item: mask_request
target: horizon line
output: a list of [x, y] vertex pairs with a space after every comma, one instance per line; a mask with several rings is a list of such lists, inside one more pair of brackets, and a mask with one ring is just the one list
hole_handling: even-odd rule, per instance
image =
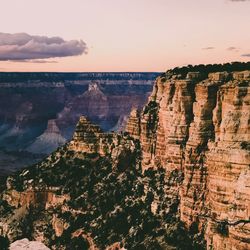
[[2, 73], [64, 73], [68, 74], [73, 73], [111, 73], [115, 74], [124, 73], [162, 73], [166, 71], [0, 71], [0, 75]]

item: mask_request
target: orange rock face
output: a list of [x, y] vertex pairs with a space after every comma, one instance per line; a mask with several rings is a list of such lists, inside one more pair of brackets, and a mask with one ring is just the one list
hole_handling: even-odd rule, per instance
[[113, 161], [113, 167], [118, 165], [124, 169], [129, 166], [130, 159], [134, 154], [136, 149], [134, 141], [132, 138], [122, 134], [112, 133], [103, 133], [98, 126], [93, 124], [84, 117], [81, 117], [77, 125], [76, 132], [75, 132], [72, 140], [69, 144], [68, 148], [70, 151], [90, 153], [97, 153], [102, 156], [109, 155]]
[[229, 73], [223, 72], [209, 74], [207, 80], [199, 81], [199, 74], [194, 73], [188, 74], [186, 79], [180, 80], [176, 76], [168, 80], [160, 77], [156, 80], [153, 92], [149, 99], [148, 105], [144, 109], [139, 117], [132, 113], [127, 126], [127, 131], [133, 136], [140, 139], [142, 151], [142, 166], [144, 170], [150, 167], [163, 167], [170, 176], [175, 170], [183, 175], [182, 183], [171, 183], [170, 190], [165, 190], [167, 194], [180, 200], [180, 218], [186, 225], [188, 229], [195, 224], [200, 231], [204, 231], [208, 249], [250, 249], [250, 161], [250, 152], [249, 148], [250, 136], [250, 71]]
[[126, 131], [134, 137], [134, 138], [139, 139], [140, 135], [140, 114], [138, 110], [134, 109], [133, 109], [130, 114], [130, 116], [126, 126]]
[[105, 249], [107, 250], [127, 250], [123, 247], [122, 247], [120, 242], [117, 242], [115, 243], [110, 246]]
[[75, 132], [73, 136], [73, 140], [70, 142], [69, 149], [75, 151], [80, 151], [84, 152], [93, 153], [98, 151], [98, 146], [97, 142], [99, 141], [99, 137], [102, 132], [99, 126], [93, 124], [83, 116], [82, 116], [77, 124]]
[[3, 199], [7, 201], [11, 205], [17, 208], [17, 207], [21, 206], [22, 207], [29, 207], [31, 206], [29, 205], [42, 207], [47, 209], [47, 208], [55, 206], [59, 204], [63, 204], [63, 202], [70, 199], [69, 195], [57, 195], [51, 190], [37, 191], [39, 190], [29, 190], [21, 192], [14, 190], [9, 191], [11, 192], [7, 192], [3, 195]]
[[82, 229], [80, 229], [76, 230], [76, 231], [72, 233], [72, 238], [76, 238], [81, 237], [83, 238], [88, 242], [89, 246], [89, 250], [99, 250], [99, 249], [94, 242], [94, 241], [90, 234], [86, 234]]
[[250, 249], [250, 184], [250, 154], [249, 150], [250, 134], [250, 94], [249, 81], [241, 80], [243, 84], [239, 84], [240, 80], [233, 80], [227, 85], [223, 85], [219, 90], [217, 96], [217, 105], [213, 112], [213, 120], [215, 132], [215, 140], [208, 144], [207, 160], [208, 170], [208, 191], [207, 202], [209, 205], [211, 214], [216, 221], [225, 221], [229, 223], [225, 227], [225, 235], [223, 236], [213, 233], [216, 229], [218, 232], [218, 223], [211, 221], [208, 222], [207, 237], [208, 244], [213, 245], [215, 241], [218, 249], [223, 249], [223, 245], [228, 249]]

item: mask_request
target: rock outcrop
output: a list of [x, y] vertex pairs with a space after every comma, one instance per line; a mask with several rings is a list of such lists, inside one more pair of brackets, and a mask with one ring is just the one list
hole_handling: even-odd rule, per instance
[[12, 250], [28, 250], [26, 249], [33, 250], [48, 250], [50, 249], [43, 244], [43, 243], [36, 241], [29, 241], [28, 239], [24, 238], [25, 239], [15, 241], [11, 244], [9, 249]]
[[[187, 249], [244, 250], [250, 248], [250, 143], [250, 71], [233, 72], [225, 71], [211, 73], [205, 66], [201, 66], [205, 72], [187, 72], [183, 75], [177, 67], [178, 74], [169, 71], [157, 78], [153, 91], [146, 106], [140, 111], [133, 109], [127, 123], [126, 132], [120, 133], [106, 133], [99, 127], [83, 116], [79, 120], [72, 140], [56, 151], [42, 162], [8, 178], [0, 195], [0, 235], [13, 241], [27, 234], [34, 239], [41, 241], [53, 249], [68, 249], [79, 247], [93, 249]], [[97, 86], [93, 85], [90, 90], [102, 95]]]
[[181, 76], [159, 77], [156, 81], [153, 92], [148, 103], [139, 117], [133, 112], [128, 122], [127, 131], [135, 138], [140, 140], [142, 149], [142, 165], [143, 169], [163, 167], [170, 176], [175, 170], [181, 175], [184, 181], [176, 183], [177, 188], [173, 189], [174, 184], [170, 186], [171, 192], [170, 197], [180, 199], [180, 217], [187, 227], [203, 232], [204, 236], [207, 241], [207, 249], [248, 249], [250, 245], [249, 239], [250, 231], [250, 202], [249, 198], [250, 190], [249, 182], [250, 178], [249, 168], [250, 164], [250, 153], [249, 149], [250, 133], [250, 70], [241, 72], [228, 72], [210, 73], [206, 79], [201, 80], [199, 72], [188, 73], [185, 80]]
[[140, 123], [140, 113], [137, 109], [133, 109], [130, 114], [129, 118], [126, 125], [126, 131], [132, 136], [136, 139], [139, 139], [140, 135], [140, 128], [141, 130]]
[[75, 151], [93, 153], [97, 152], [99, 148], [100, 135], [102, 134], [102, 131], [98, 125], [95, 125], [90, 122], [86, 117], [82, 116], [79, 121], [76, 127], [76, 129], [73, 136], [73, 140], [70, 143], [69, 149]]
[[79, 121], [77, 125], [76, 130], [73, 136], [73, 138], [69, 143], [68, 149], [69, 151], [92, 154], [93, 153], [100, 154], [101, 156], [105, 156], [109, 155], [113, 161], [113, 167], [118, 166], [122, 169], [129, 165], [131, 158], [133, 158], [136, 151], [136, 143], [130, 138], [122, 133], [118, 134], [119, 133], [103, 133], [99, 126], [92, 124], [86, 117], [82, 116]]

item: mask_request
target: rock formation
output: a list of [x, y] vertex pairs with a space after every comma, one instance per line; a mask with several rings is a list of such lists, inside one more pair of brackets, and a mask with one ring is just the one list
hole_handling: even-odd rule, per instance
[[[92, 122], [99, 125], [105, 131], [113, 130], [118, 131], [123, 128], [130, 111], [132, 107], [142, 108], [146, 101], [148, 96], [152, 89], [153, 82], [158, 73], [74, 73], [70, 74], [58, 73], [0, 73], [0, 165], [1, 173], [12, 172], [12, 169], [18, 169], [37, 162], [58, 148], [65, 140], [70, 141], [80, 116], [84, 115], [90, 118]], [[49, 133], [48, 128], [53, 121], [61, 132]]]
[[207, 79], [200, 80], [199, 72], [187, 74], [186, 79], [179, 79], [175, 75], [168, 79], [164, 76], [157, 79], [153, 92], [146, 107], [138, 118], [133, 111], [128, 123], [127, 130], [131, 135], [140, 140], [142, 149], [142, 165], [144, 170], [150, 167], [157, 168], [161, 166], [170, 174], [177, 171], [183, 175], [183, 182], [175, 184], [179, 187], [170, 195], [180, 199], [180, 217], [189, 229], [197, 226], [197, 230], [204, 232], [208, 249], [248, 249], [250, 245], [249, 239], [250, 233], [250, 222], [249, 218], [250, 208], [250, 181], [250, 153], [249, 149], [250, 133], [250, 71], [230, 73], [226, 72], [210, 73]]
[[12, 250], [28, 250], [26, 249], [33, 250], [49, 250], [43, 243], [34, 241], [29, 241], [29, 240], [25, 238], [26, 239], [18, 240], [16, 241], [11, 244], [9, 249]]
[[132, 136], [137, 139], [139, 139], [140, 135], [140, 114], [138, 110], [137, 109], [133, 109], [130, 114], [128, 121], [126, 125], [126, 131]]
[[[99, 127], [83, 116], [79, 120], [72, 140], [56, 151], [45, 160], [8, 178], [2, 188], [0, 206], [0, 234], [12, 241], [27, 234], [33, 239], [41, 241], [53, 249], [68, 249], [80, 246], [91, 249], [187, 249], [244, 250], [250, 248], [250, 144], [250, 71], [233, 71], [211, 72], [203, 65], [204, 72], [188, 72], [182, 73], [181, 69], [175, 69], [178, 74], [169, 71], [157, 78], [153, 91], [146, 106], [140, 111], [133, 109], [127, 123], [126, 132], [120, 133], [106, 133]], [[94, 84], [89, 91], [99, 91]]]
[[95, 125], [88, 121], [86, 117], [82, 116], [77, 124], [75, 132], [73, 136], [73, 140], [70, 143], [70, 150], [75, 151], [80, 151], [91, 153], [97, 152], [99, 148], [99, 138], [102, 132], [102, 131], [98, 125]]
[[92, 124], [86, 117], [82, 116], [77, 124], [75, 133], [74, 133], [73, 138], [69, 143], [68, 149], [69, 151], [85, 153], [91, 154], [92, 153], [96, 153], [102, 156], [109, 155], [114, 160], [113, 165], [122, 168], [123, 165], [129, 164], [130, 159], [136, 150], [136, 146], [133, 140], [132, 141], [129, 137], [122, 134], [110, 133], [103, 133], [99, 126]]

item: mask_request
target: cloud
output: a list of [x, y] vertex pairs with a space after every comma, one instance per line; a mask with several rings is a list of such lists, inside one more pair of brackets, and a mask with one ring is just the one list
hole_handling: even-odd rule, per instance
[[54, 61], [53, 59], [53, 61], [47, 60], [32, 60], [28, 62], [37, 63], [42, 63], [40, 64], [45, 63], [58, 63], [58, 61]]
[[228, 1], [235, 2], [246, 2], [250, 0], [230, 0]]
[[41, 60], [37, 59], [33, 60], [34, 59], [30, 60], [24, 59], [26, 60], [12, 60], [12, 62], [16, 62], [21, 63], [19, 62], [26, 63], [42, 63], [40, 64], [45, 63], [58, 63], [58, 61], [53, 61], [55, 60], [51, 61], [53, 60]]
[[226, 49], [228, 51], [235, 52], [239, 52], [240, 48], [234, 47], [235, 46], [231, 46]]
[[202, 48], [202, 50], [212, 50], [216, 48], [214, 47], [204, 47], [206, 48]]
[[0, 33], [0, 61], [15, 60], [26, 60], [45, 59], [59, 57], [64, 57], [82, 55], [83, 53], [87, 54], [87, 47], [86, 43], [81, 40], [74, 40], [66, 41], [59, 37], [34, 36], [24, 33], [9, 34], [7, 33]]
[[232, 51], [237, 50], [237, 48], [233, 46], [227, 48], [228, 51]]
[[245, 57], [250, 57], [250, 53], [246, 54], [243, 54], [240, 56]]

